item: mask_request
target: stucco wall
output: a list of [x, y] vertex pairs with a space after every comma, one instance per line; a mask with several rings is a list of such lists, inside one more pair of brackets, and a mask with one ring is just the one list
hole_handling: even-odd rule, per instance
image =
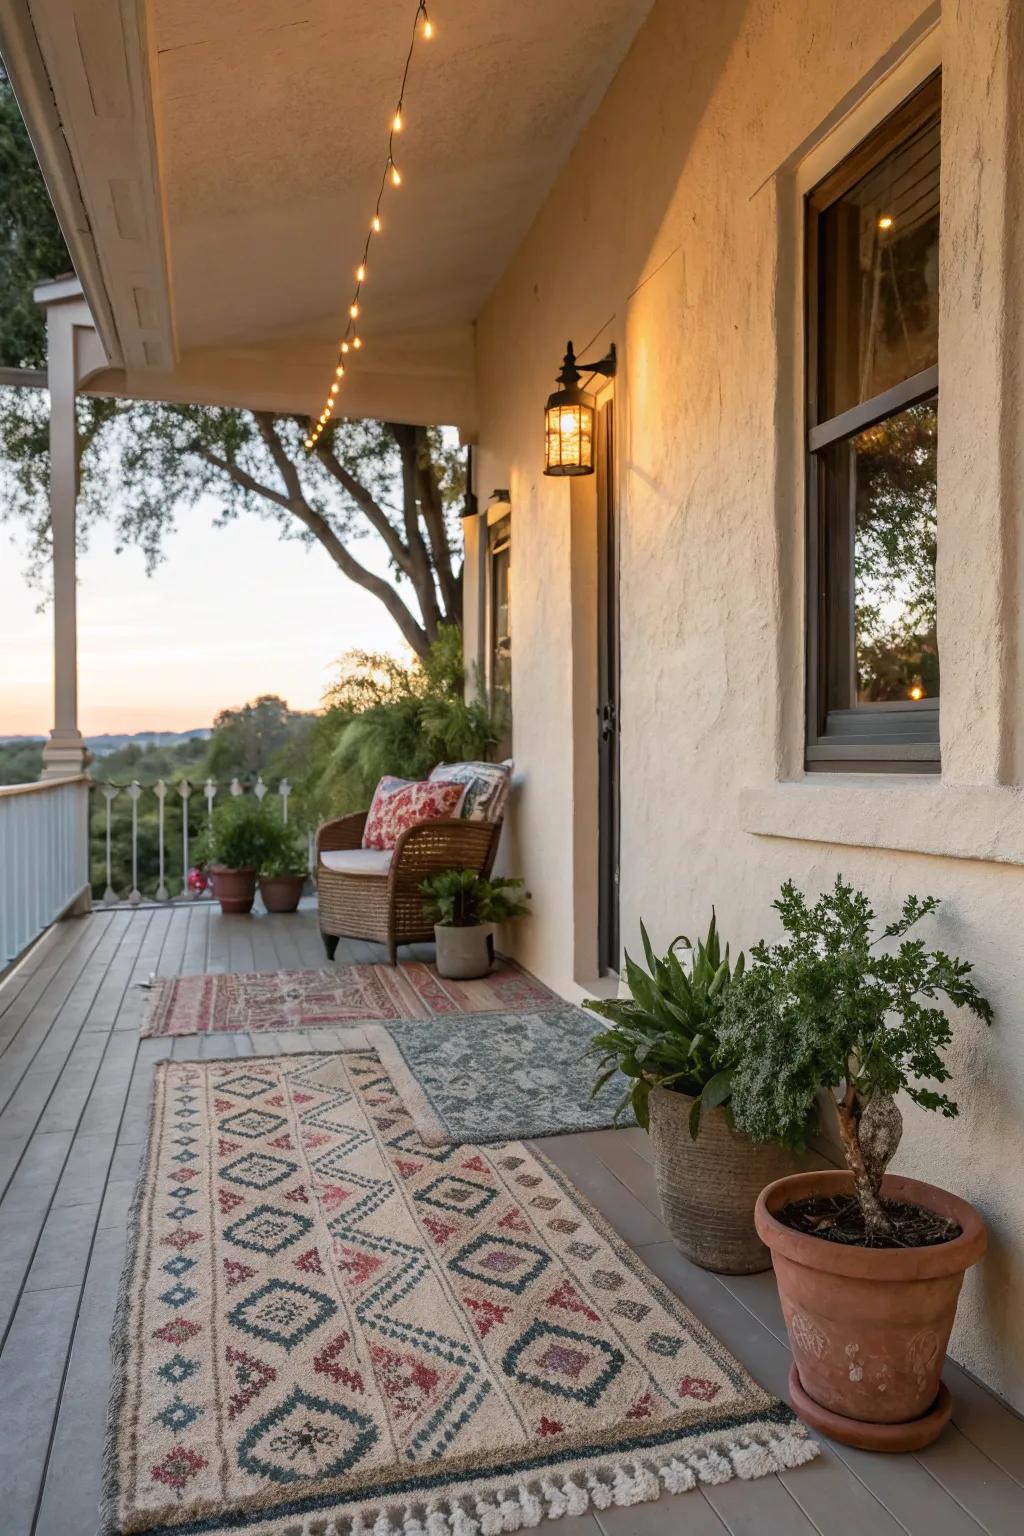
[[569, 335], [580, 353], [618, 342], [622, 366], [615, 384], [621, 559], [622, 729], [622, 917], [628, 945], [643, 914], [659, 942], [706, 920], [713, 901], [728, 935], [742, 945], [773, 929], [769, 904], [785, 876], [817, 890], [843, 871], [888, 911], [910, 889], [944, 900], [926, 936], [970, 957], [998, 1012], [993, 1030], [958, 1019], [952, 1060], [962, 1116], [952, 1124], [909, 1107], [899, 1166], [976, 1200], [991, 1224], [991, 1254], [967, 1282], [953, 1350], [961, 1361], [1024, 1409], [1024, 1003], [1024, 897], [1020, 669], [1019, 315], [1011, 277], [1017, 235], [1003, 215], [1022, 189], [1009, 103], [1019, 50], [1011, 0], [944, 6], [941, 40], [944, 85], [940, 511], [940, 645], [943, 663], [943, 782], [920, 785], [830, 780], [823, 800], [820, 784], [773, 785], [800, 778], [802, 755], [802, 493], [798, 453], [799, 321], [794, 169], [935, 22], [939, 7], [916, 0], [661, 0], [477, 324], [480, 413], [478, 489], [509, 485], [513, 507], [512, 613], [515, 758], [520, 779], [505, 862], [528, 877], [536, 915], [515, 930], [522, 960], [568, 992], [594, 975], [594, 686], [592, 486], [542, 477], [541, 409]]

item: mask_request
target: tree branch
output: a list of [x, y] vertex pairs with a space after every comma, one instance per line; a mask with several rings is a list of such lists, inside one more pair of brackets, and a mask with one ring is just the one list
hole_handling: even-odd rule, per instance
[[[344, 575], [379, 599], [391, 615], [407, 643], [421, 659], [425, 654], [431, 638], [390, 583], [361, 564], [344, 545], [325, 517], [310, 506], [303, 496], [297, 473], [293, 475], [298, 494], [293, 498], [264, 485], [239, 466], [203, 448], [195, 447], [192, 451], [243, 489], [260, 496], [287, 511], [305, 526], [321, 544]], [[271, 428], [271, 432], [281, 453], [288, 462], [282, 446]]]
[[395, 563], [404, 574], [412, 578], [412, 563], [409, 551], [385, 511], [375, 499], [338, 459], [325, 441], [318, 443], [317, 453], [319, 460], [357, 505], [370, 524], [384, 541]]
[[416, 429], [406, 424], [389, 422], [384, 425], [394, 439], [399, 450], [402, 469], [404, 522], [408, 549], [412, 566], [410, 577], [415, 588], [426, 631], [431, 640], [436, 638], [441, 619], [431, 561], [419, 527], [419, 512], [417, 496], [416, 447]]
[[424, 520], [431, 546], [434, 564], [447, 617], [458, 622], [461, 601], [459, 587], [451, 562], [451, 553], [436, 470], [427, 442], [425, 429], [416, 428], [416, 471]]

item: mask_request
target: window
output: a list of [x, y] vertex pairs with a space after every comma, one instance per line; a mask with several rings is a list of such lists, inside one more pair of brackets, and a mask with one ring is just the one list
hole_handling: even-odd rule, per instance
[[490, 701], [499, 721], [499, 756], [508, 755], [511, 747], [511, 656], [509, 580], [510, 574], [511, 517], [507, 512], [488, 524], [487, 537], [487, 677]]
[[808, 346], [808, 769], [823, 770], [938, 771], [940, 672], [936, 625], [936, 458], [938, 423], [938, 318], [940, 82], [935, 76], [809, 195], [807, 208]]

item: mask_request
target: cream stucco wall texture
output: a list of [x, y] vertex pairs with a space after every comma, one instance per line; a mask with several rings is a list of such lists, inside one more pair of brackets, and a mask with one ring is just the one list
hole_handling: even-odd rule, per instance
[[[569, 335], [581, 356], [620, 347], [615, 393], [621, 623], [621, 906], [625, 944], [634, 945], [642, 915], [659, 943], [706, 920], [714, 902], [726, 934], [739, 946], [776, 931], [770, 903], [785, 877], [818, 891], [842, 871], [888, 913], [908, 890], [943, 899], [926, 937], [970, 958], [998, 1016], [992, 1030], [958, 1016], [951, 1062], [961, 1118], [950, 1122], [905, 1105], [907, 1128], [897, 1165], [976, 1201], [990, 1224], [991, 1252], [967, 1280], [953, 1347], [956, 1358], [1024, 1409], [1024, 1002], [1024, 835], [1021, 670], [1021, 326], [1015, 279], [1024, 175], [1019, 134], [1024, 7], [1005, 0], [927, 6], [916, 0], [659, 0], [478, 322], [478, 492], [508, 485], [513, 509], [512, 603], [515, 795], [504, 863], [528, 878], [535, 915], [515, 928], [521, 959], [551, 983], [579, 996], [596, 975], [596, 665], [593, 483], [543, 478], [540, 416]], [[925, 47], [941, 50], [943, 103], [939, 626], [943, 669], [941, 780], [803, 776], [803, 494], [800, 444], [799, 166], [843, 120]], [[469, 531], [470, 614], [478, 530]]]

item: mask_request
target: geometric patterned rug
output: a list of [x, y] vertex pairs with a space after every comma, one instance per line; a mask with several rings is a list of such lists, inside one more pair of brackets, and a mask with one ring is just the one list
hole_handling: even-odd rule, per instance
[[637, 1124], [630, 1107], [614, 1119], [629, 1083], [618, 1073], [594, 1095], [595, 1059], [589, 1048], [595, 1029], [593, 1015], [561, 1000], [555, 1005], [530, 1011], [484, 1013], [366, 1026], [362, 1032], [383, 1061], [423, 1142], [431, 1146], [524, 1139], [610, 1127]]
[[493, 1148], [424, 1148], [376, 1054], [365, 1051], [162, 1065], [157, 1069], [153, 1121], [135, 1203], [115, 1322], [113, 1386], [104, 1469], [104, 1532], [266, 1536], [483, 1536], [535, 1526], [542, 1518], [638, 1503], [695, 1487], [797, 1466], [817, 1453], [787, 1407], [767, 1394], [641, 1263], [555, 1169], [517, 1142]]
[[502, 1009], [536, 1008], [555, 1000], [556, 995], [510, 960], [500, 960], [489, 975], [477, 981], [454, 982], [440, 978], [433, 966], [417, 962], [392, 966], [380, 964], [351, 964], [310, 971], [286, 971], [201, 975], [156, 979], [150, 984], [147, 1012], [140, 1031], [143, 1036], [272, 1031], [481, 1012]]

